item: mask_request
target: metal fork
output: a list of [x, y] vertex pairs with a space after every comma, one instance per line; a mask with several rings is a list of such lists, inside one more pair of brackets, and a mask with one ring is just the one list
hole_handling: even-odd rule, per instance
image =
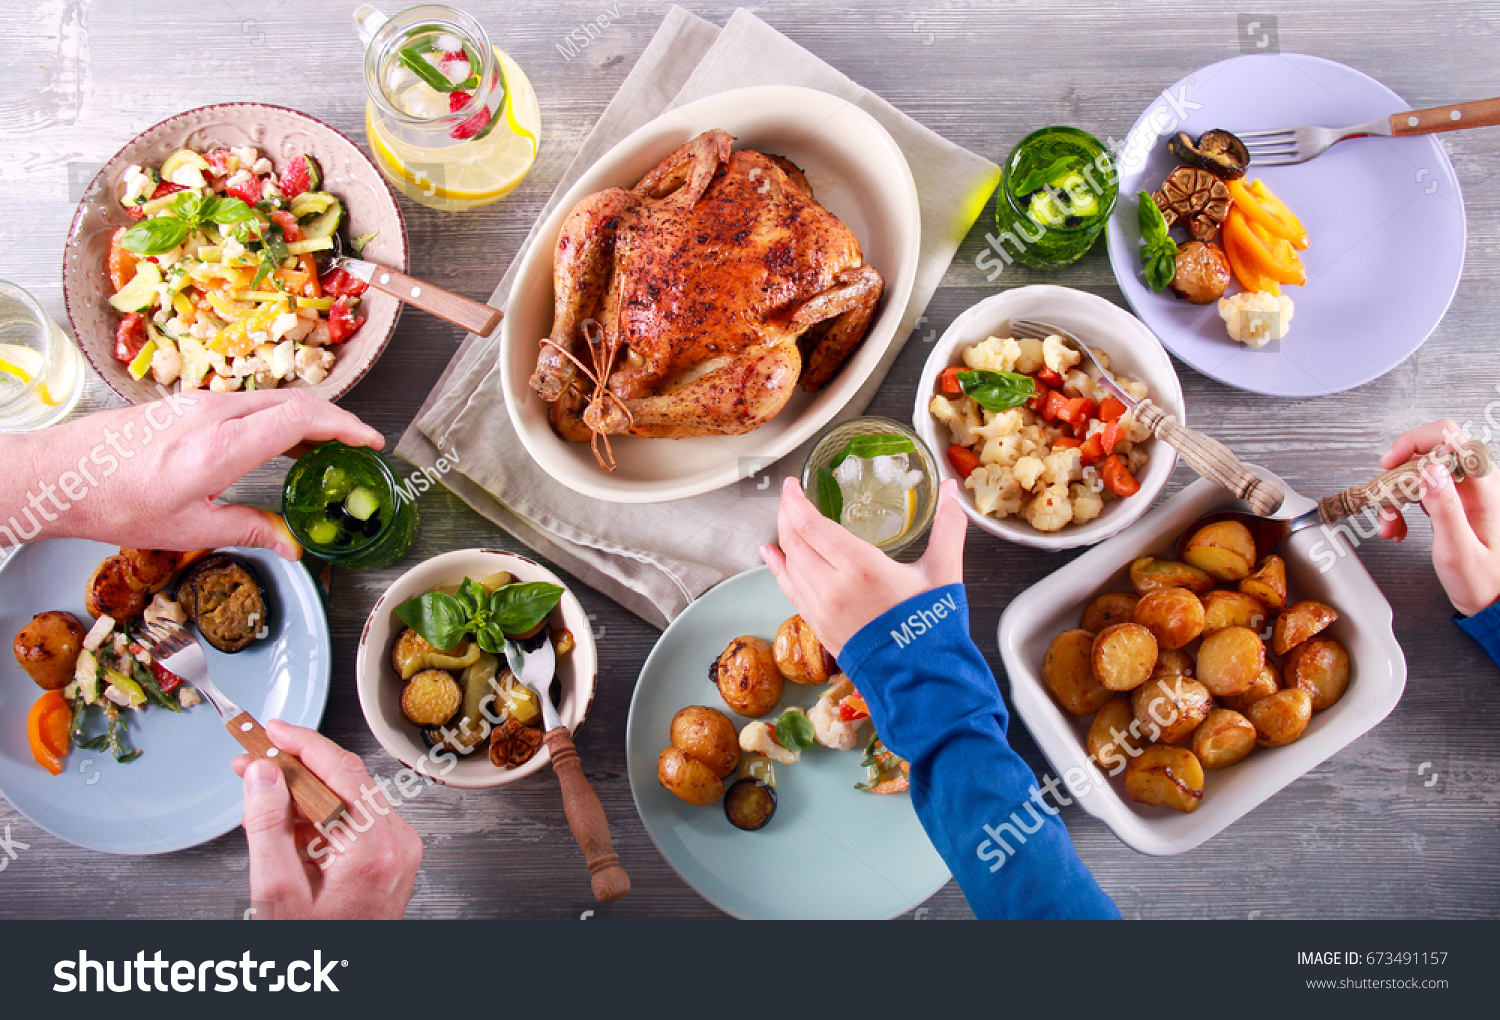
[[575, 839], [586, 859], [591, 875], [591, 887], [598, 902], [614, 902], [629, 893], [630, 881], [612, 845], [607, 821], [601, 803], [583, 771], [581, 761], [569, 731], [552, 703], [551, 692], [555, 677], [556, 654], [549, 634], [543, 629], [541, 645], [527, 654], [516, 641], [506, 640], [506, 660], [516, 678], [536, 694], [540, 702], [544, 726], [544, 741], [560, 783], [566, 816]]
[[1012, 320], [1010, 332], [1012, 337], [1042, 340], [1053, 334], [1074, 345], [1099, 370], [1099, 382], [1132, 411], [1134, 420], [1151, 428], [1155, 435], [1182, 454], [1183, 458], [1199, 475], [1220, 485], [1247, 502], [1257, 516], [1268, 517], [1281, 507], [1284, 495], [1280, 487], [1251, 471], [1221, 442], [1182, 424], [1171, 414], [1154, 404], [1148, 397], [1137, 400], [1119, 386], [1088, 344], [1072, 333], [1054, 324], [1028, 319]]
[[281, 768], [294, 801], [309, 821], [326, 826], [339, 817], [345, 809], [343, 802], [295, 756], [276, 747], [258, 721], [220, 692], [209, 676], [203, 650], [197, 638], [183, 626], [170, 620], [159, 619], [143, 625], [137, 634], [155, 661], [201, 692], [217, 711], [231, 736], [254, 757], [273, 761]]
[[1334, 144], [1348, 138], [1370, 136], [1401, 137], [1500, 124], [1500, 98], [1497, 98], [1393, 114], [1361, 124], [1343, 128], [1308, 126], [1237, 132], [1237, 136], [1247, 145], [1253, 166], [1278, 166], [1299, 164], [1319, 156]]

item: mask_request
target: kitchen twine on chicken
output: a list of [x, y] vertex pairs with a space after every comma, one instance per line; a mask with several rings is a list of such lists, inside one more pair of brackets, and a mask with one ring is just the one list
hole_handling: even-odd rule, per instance
[[[589, 346], [594, 364], [592, 371], [570, 352], [550, 337], [541, 339], [541, 345], [552, 347], [564, 356], [587, 378], [594, 384], [594, 392], [588, 405], [591, 409], [606, 398], [614, 401], [627, 420], [626, 432], [634, 426], [633, 414], [622, 398], [608, 388], [608, 381], [612, 374], [620, 346], [618, 342], [606, 343], [602, 327], [592, 316], [582, 321], [580, 327]], [[590, 447], [600, 467], [612, 473], [617, 467], [609, 434], [585, 420], [592, 433]], [[599, 442], [603, 438], [604, 456], [599, 453]]]

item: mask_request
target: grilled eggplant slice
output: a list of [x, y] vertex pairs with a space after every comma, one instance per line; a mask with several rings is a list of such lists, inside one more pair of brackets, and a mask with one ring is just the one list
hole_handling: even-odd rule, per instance
[[269, 621], [267, 601], [253, 568], [247, 563], [227, 554], [213, 554], [199, 561], [183, 576], [175, 595], [188, 619], [195, 623], [203, 637], [217, 650], [228, 653], [241, 651], [266, 632]]

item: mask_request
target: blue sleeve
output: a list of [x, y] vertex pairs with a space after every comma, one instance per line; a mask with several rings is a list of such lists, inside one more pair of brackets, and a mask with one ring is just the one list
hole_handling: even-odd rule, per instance
[[856, 634], [838, 655], [838, 662], [869, 705], [873, 723], [885, 745], [911, 763], [911, 794], [918, 817], [979, 918], [1119, 918], [1118, 910], [1079, 859], [1055, 805], [1038, 790], [1032, 771], [1006, 742], [1007, 713], [996, 682], [968, 630], [968, 609], [963, 585], [952, 585], [928, 591], [883, 614]]
[[1470, 638], [1474, 640], [1493, 662], [1500, 668], [1500, 603], [1497, 603], [1468, 618], [1455, 613], [1454, 621]]

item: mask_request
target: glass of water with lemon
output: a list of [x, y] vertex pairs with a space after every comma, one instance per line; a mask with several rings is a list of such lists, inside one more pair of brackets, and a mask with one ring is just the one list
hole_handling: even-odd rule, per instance
[[57, 422], [71, 411], [80, 396], [84, 376], [80, 351], [27, 291], [0, 279], [0, 432], [19, 432], [35, 430]]
[[829, 428], [818, 438], [803, 467], [802, 482], [807, 498], [826, 516], [842, 525], [846, 530], [894, 556], [927, 531], [935, 515], [938, 477], [936, 462], [929, 448], [909, 427], [891, 419], [870, 416], [852, 419]]
[[481, 25], [468, 15], [442, 5], [421, 5], [388, 17], [366, 5], [354, 12], [355, 25], [366, 45], [364, 68], [367, 87], [366, 133], [376, 164], [396, 189], [420, 204], [449, 212], [492, 203], [515, 190], [534, 164], [540, 131], [540, 110], [533, 88], [521, 68], [506, 54], [492, 44]]

